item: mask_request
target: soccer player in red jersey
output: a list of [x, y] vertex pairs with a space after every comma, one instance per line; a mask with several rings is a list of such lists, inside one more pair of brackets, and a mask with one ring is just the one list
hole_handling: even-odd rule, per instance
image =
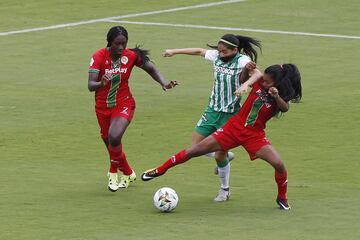
[[[244, 104], [238, 113], [234, 116], [221, 128], [197, 144], [181, 151], [174, 155], [160, 166], [156, 168], [145, 171], [142, 175], [142, 181], [148, 181], [163, 174], [170, 168], [185, 162], [194, 157], [200, 156], [210, 152], [222, 150], [226, 151], [241, 145], [245, 148], [249, 155], [251, 160], [259, 158], [264, 160], [274, 167], [275, 171], [275, 179], [278, 189], [278, 193], [276, 201], [280, 208], [289, 211], [290, 207], [287, 201], [287, 171], [281, 158], [274, 148], [267, 139], [264, 131], [267, 121], [280, 112], [287, 112], [289, 109], [289, 102], [299, 102], [302, 96], [301, 77], [299, 72], [296, 66], [292, 64], [284, 64], [282, 65], [273, 65], [267, 68], [259, 82], [255, 79], [249, 84], [252, 85], [252, 89]], [[237, 89], [237, 94], [240, 94]]]
[[[130, 182], [136, 180], [136, 175], [132, 168], [130, 167], [122, 148], [121, 140], [124, 133], [131, 121], [135, 111], [135, 101], [129, 89], [128, 82], [133, 67], [136, 66], [144, 70], [156, 81], [161, 85], [163, 90], [171, 89], [177, 85], [176, 81], [167, 82], [154, 65], [149, 61], [148, 52], [137, 47], [133, 49], [127, 48], [128, 36], [127, 30], [121, 26], [115, 26], [108, 31], [107, 38], [107, 47], [102, 48], [94, 53], [91, 59], [89, 69], [88, 88], [90, 92], [95, 91], [95, 110], [100, 128], [102, 138], [109, 152], [110, 162], [108, 189], [113, 192], [118, 190], [118, 188], [127, 188]], [[124, 173], [119, 180], [118, 176], [118, 169]]]

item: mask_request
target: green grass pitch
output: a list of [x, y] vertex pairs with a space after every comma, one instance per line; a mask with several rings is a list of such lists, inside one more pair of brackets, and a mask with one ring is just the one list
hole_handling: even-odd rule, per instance
[[[236, 31], [235, 33], [252, 36], [262, 41], [263, 53], [259, 58], [258, 66], [262, 69], [271, 64], [291, 62], [297, 64], [302, 74], [303, 88], [303, 102], [295, 105], [280, 119], [271, 120], [267, 127], [268, 138], [280, 153], [289, 171], [288, 197], [293, 208], [290, 212], [279, 211], [275, 205], [276, 190], [272, 168], [261, 160], [250, 162], [245, 151], [240, 148], [234, 150], [236, 158], [232, 163], [231, 187], [232, 193], [231, 200], [223, 204], [214, 204], [213, 199], [218, 189], [218, 179], [212, 172], [215, 161], [202, 157], [170, 170], [165, 176], [148, 183], [137, 181], [126, 190], [110, 193], [107, 189], [108, 156], [99, 136], [97, 123], [93, 108], [93, 94], [87, 91], [87, 70], [91, 54], [105, 45], [105, 34], [114, 23], [99, 22], [91, 24], [0, 37], [0, 240], [36, 239], [41, 240], [198, 239], [275, 239], [279, 240], [360, 239], [360, 164], [358, 152], [360, 148], [360, 86], [359, 71], [360, 39], [353, 39], [301, 36]], [[129, 31], [129, 48], [138, 43], [151, 50], [152, 59], [168, 80], [176, 79], [182, 85], [166, 93], [141, 70], [135, 68], [129, 84], [137, 101], [137, 110], [133, 121], [123, 138], [124, 150], [137, 174], [164, 161], [175, 152], [189, 145], [192, 131], [207, 103], [212, 84], [211, 64], [198, 57], [182, 56], [163, 58], [160, 53], [166, 48], [205, 47], [207, 43], [216, 43], [219, 37], [231, 31], [123, 24]], [[358, 9], [360, 5], [357, 0], [334, 1], [278, 0], [250, 0], [239, 3], [124, 19], [132, 21], [190, 24], [360, 36]], [[0, 4], [0, 32], [4, 32], [100, 18], [200, 4], [208, 2], [204, 0], [104, 1], [89, 1], [2, 0]], [[176, 189], [180, 199], [177, 209], [170, 214], [161, 214], [152, 205], [152, 197], [156, 190], [164, 185]]]

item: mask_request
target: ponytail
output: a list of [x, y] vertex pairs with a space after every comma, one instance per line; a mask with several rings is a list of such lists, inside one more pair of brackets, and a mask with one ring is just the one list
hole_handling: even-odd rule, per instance
[[[237, 48], [239, 52], [250, 57], [252, 61], [256, 62], [258, 54], [254, 47], [260, 48], [260, 52], [262, 47], [260, 41], [250, 37], [238, 35], [229, 34], [225, 34], [227, 35], [222, 36], [219, 42], [227, 46], [227, 48], [232, 49]], [[217, 46], [215, 46], [207, 44], [208, 47], [215, 49], [217, 49]]]
[[143, 66], [146, 62], [150, 61], [149, 56], [149, 50], [142, 49], [139, 47], [141, 47], [140, 45], [136, 45], [135, 48], [130, 49], [135, 52], [137, 55], [142, 60]]
[[238, 47], [237, 47], [240, 53], [243, 53], [251, 58], [252, 61], [257, 62], [258, 53], [257, 52], [254, 48], [254, 46], [255, 46], [260, 49], [261, 52], [262, 48], [260, 41], [250, 37], [238, 35], [234, 36], [238, 39], [239, 43]]
[[280, 97], [287, 102], [291, 101], [297, 103], [301, 101], [302, 95], [301, 76], [299, 71], [295, 64], [284, 64], [282, 65], [273, 65], [265, 69], [264, 73], [270, 75], [275, 82], [275, 87], [278, 89]]

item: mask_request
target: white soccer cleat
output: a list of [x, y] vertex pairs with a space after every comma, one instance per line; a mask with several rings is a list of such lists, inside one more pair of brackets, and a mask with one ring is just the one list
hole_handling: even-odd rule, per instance
[[217, 196], [214, 199], [215, 202], [224, 202], [229, 200], [230, 196], [230, 191], [228, 188], [227, 190], [220, 188], [220, 189]]
[[135, 171], [133, 170], [131, 175], [129, 176], [130, 182], [134, 182], [135, 181], [137, 176], [136, 175]]
[[117, 191], [119, 187], [118, 182], [118, 174], [116, 173], [110, 173], [109, 171], [108, 175], [109, 179], [108, 183], [108, 187], [109, 191], [114, 192], [116, 192]]
[[119, 188], [127, 188], [129, 186], [130, 182], [134, 182], [136, 179], [136, 174], [133, 169], [131, 174], [127, 176], [128, 175], [123, 175], [121, 176], [120, 181], [118, 185]]

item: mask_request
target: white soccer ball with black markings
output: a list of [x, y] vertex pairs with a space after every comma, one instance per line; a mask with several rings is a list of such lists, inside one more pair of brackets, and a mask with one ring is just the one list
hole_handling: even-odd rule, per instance
[[178, 203], [178, 201], [179, 199], [177, 194], [176, 191], [171, 188], [167, 187], [164, 187], [157, 190], [153, 198], [154, 202], [154, 206], [162, 212], [169, 212], [175, 209]]

